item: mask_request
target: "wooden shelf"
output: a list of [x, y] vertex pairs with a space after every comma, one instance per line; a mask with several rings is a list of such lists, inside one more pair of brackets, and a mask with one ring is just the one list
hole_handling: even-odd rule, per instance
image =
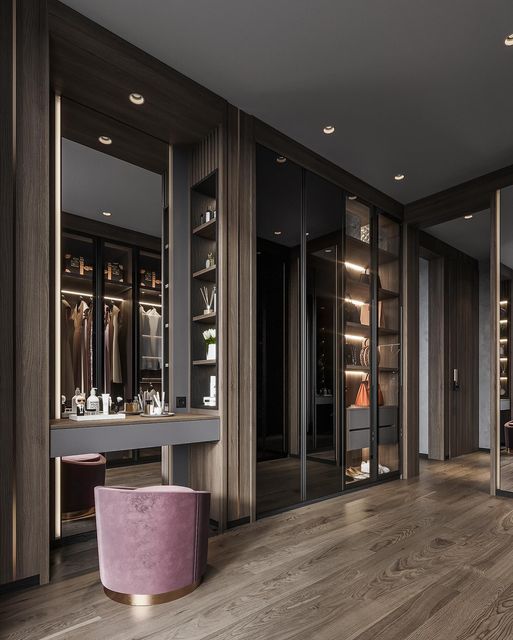
[[[357, 365], [344, 365], [345, 371], [355, 371], [359, 372], [366, 373], [370, 372], [370, 368]], [[378, 367], [378, 372], [391, 373], [398, 373], [400, 369], [392, 367]]]
[[216, 360], [193, 360], [193, 365], [196, 366], [216, 366], [217, 362]]
[[216, 228], [217, 218], [199, 225], [192, 230], [193, 235], [207, 239], [211, 240], [215, 240], [216, 236]]
[[199, 270], [193, 273], [193, 278], [207, 281], [212, 282], [216, 282], [216, 265], [210, 267]]
[[[370, 244], [346, 234], [346, 253], [352, 257], [354, 250], [354, 256], [359, 258], [361, 262], [370, 262], [371, 248]], [[378, 250], [378, 261], [380, 265], [399, 260], [399, 256], [379, 247]], [[348, 261], [353, 262], [350, 257]], [[363, 267], [368, 265], [362, 264]]]
[[193, 322], [208, 324], [215, 324], [216, 322], [216, 312], [215, 312], [208, 314], [204, 314], [198, 315], [193, 317]]
[[[348, 279], [346, 281], [345, 292], [346, 298], [353, 298], [362, 302], [367, 303], [370, 301], [371, 289], [369, 285], [362, 283], [355, 279]], [[389, 290], [382, 288], [378, 288], [378, 300], [383, 301], [383, 300], [396, 299], [399, 297], [399, 293], [394, 291]]]
[[[367, 325], [363, 325], [359, 323], [351, 322], [345, 322], [345, 332], [350, 333], [351, 335], [352, 331], [358, 332], [363, 338], [370, 336], [370, 327]], [[378, 328], [378, 335], [383, 336], [387, 335], [391, 336], [395, 335], [399, 335], [399, 329]]]

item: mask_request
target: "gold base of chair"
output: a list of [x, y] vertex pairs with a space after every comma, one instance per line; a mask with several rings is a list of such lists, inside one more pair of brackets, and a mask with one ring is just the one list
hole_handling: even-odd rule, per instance
[[82, 519], [89, 518], [95, 515], [95, 506], [85, 510], [69, 512], [62, 512], [62, 521], [69, 521], [78, 520]]
[[119, 603], [134, 606], [146, 606], [160, 604], [179, 599], [193, 592], [201, 583], [201, 579], [193, 583], [182, 588], [159, 594], [152, 595], [128, 594], [117, 592], [104, 587], [105, 594], [111, 599]]

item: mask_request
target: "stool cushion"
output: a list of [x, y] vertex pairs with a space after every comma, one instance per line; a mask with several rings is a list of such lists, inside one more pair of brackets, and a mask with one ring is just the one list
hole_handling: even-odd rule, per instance
[[104, 462], [104, 458], [98, 453], [93, 453], [89, 454], [85, 454], [69, 456], [62, 457], [62, 461], [66, 463], [73, 464], [89, 463], [98, 462]]

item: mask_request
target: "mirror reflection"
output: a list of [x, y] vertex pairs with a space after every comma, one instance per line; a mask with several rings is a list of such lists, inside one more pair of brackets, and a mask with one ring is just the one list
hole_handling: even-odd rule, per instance
[[[129, 415], [152, 414], [165, 405], [162, 267], [162, 249], [168, 145], [68, 101], [63, 101], [62, 122], [61, 307], [61, 416], [77, 420], [95, 417], [108, 420], [124, 413]], [[94, 528], [94, 487], [101, 484], [140, 487], [161, 483], [160, 448], [87, 453], [62, 458], [60, 462], [61, 487], [62, 536], [71, 535]]]

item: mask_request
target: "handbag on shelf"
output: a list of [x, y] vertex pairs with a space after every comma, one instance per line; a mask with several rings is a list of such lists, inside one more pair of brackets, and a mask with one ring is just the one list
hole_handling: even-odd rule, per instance
[[355, 405], [361, 407], [370, 407], [370, 389], [369, 376], [367, 375], [365, 379], [361, 381], [357, 394], [355, 402]]
[[[367, 375], [365, 379], [361, 382], [356, 396], [355, 405], [361, 407], [370, 407], [370, 384], [369, 375]], [[384, 398], [381, 389], [380, 385], [378, 383], [378, 406], [384, 406]]]
[[[371, 284], [371, 278], [370, 271], [369, 267], [366, 267], [364, 272], [360, 273], [359, 279], [360, 283], [370, 287]], [[381, 289], [381, 283], [379, 275], [377, 275], [377, 281], [378, 289]]]
[[344, 301], [344, 318], [346, 322], [360, 323], [360, 314], [357, 306], [351, 301], [350, 297]]
[[[370, 339], [366, 338], [363, 343], [360, 352], [360, 362], [361, 366], [366, 368], [370, 368], [371, 354]], [[380, 362], [380, 347], [378, 346], [376, 353], [377, 361], [378, 366]]]
[[[370, 303], [364, 303], [360, 308], [360, 324], [370, 326], [370, 321], [371, 307]], [[385, 325], [384, 320], [383, 305], [381, 301], [378, 302], [378, 328], [384, 328]]]
[[359, 363], [359, 359], [358, 346], [349, 344], [344, 344], [344, 356], [345, 364], [348, 365], [357, 366]]

